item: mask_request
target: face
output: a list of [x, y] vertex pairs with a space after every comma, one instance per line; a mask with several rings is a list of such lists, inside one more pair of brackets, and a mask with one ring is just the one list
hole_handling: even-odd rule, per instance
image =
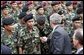
[[20, 8], [24, 5], [22, 3], [17, 5], [19, 6], [17, 7], [21, 7]]
[[50, 25], [53, 30], [53, 28], [54, 26], [52, 21], [50, 21]]
[[9, 12], [9, 10], [5, 9], [2, 11], [2, 13], [7, 15]]
[[13, 3], [11, 4], [13, 8], [17, 8], [17, 3]]
[[13, 29], [13, 25], [4, 25], [5, 29], [9, 31], [12, 31]]
[[30, 4], [28, 7], [29, 9], [33, 9], [34, 8], [34, 4]]
[[38, 11], [39, 14], [44, 14], [44, 9], [42, 8], [41, 7]]
[[59, 9], [59, 5], [55, 5], [54, 7], [53, 5], [53, 10], [57, 11]]
[[78, 40], [76, 40], [74, 34], [73, 36], [73, 47], [74, 45], [75, 49], [78, 44]]
[[74, 21], [73, 24], [73, 28], [75, 28], [76, 29], [81, 27], [81, 21]]
[[34, 24], [34, 20], [33, 19], [29, 19], [31, 20], [28, 20], [26, 24], [27, 24], [27, 27], [32, 28]]
[[71, 11], [73, 8], [72, 4], [66, 8], [69, 8], [67, 9]]

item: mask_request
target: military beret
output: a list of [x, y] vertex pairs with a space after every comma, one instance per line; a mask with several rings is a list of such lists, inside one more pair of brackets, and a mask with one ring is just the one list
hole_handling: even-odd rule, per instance
[[1, 54], [13, 54], [10, 52], [12, 52], [10, 48], [8, 46], [2, 45], [1, 46]]
[[77, 5], [77, 1], [72, 1], [73, 6], [74, 5]]
[[22, 10], [22, 12], [27, 12], [28, 11], [28, 7], [25, 5]]
[[26, 22], [31, 19], [33, 19], [33, 14], [29, 13], [31, 14], [27, 14], [24, 18], [23, 20]]
[[28, 6], [34, 3], [32, 2], [34, 1], [28, 1], [26, 5]]
[[7, 18], [3, 18], [2, 22], [4, 26], [5, 25], [9, 25], [15, 22], [13, 18], [9, 17]]
[[39, 16], [37, 19], [37, 24], [41, 25], [45, 24], [45, 19], [47, 19], [43, 16]]
[[17, 4], [22, 4], [22, 1], [17, 1], [16, 0]]
[[7, 6], [5, 5], [1, 7], [1, 10], [3, 10], [7, 8]]
[[79, 7], [76, 12], [78, 13], [76, 14], [82, 14], [83, 12], [83, 7]]
[[22, 19], [25, 15], [26, 17], [26, 12], [21, 12], [18, 17], [20, 19]]
[[43, 1], [41, 4], [42, 6], [46, 6], [48, 3], [49, 2]]
[[54, 1], [50, 4], [53, 6], [60, 4], [60, 2], [58, 1]]
[[81, 17], [79, 15], [75, 15], [77, 16], [73, 17], [72, 21], [74, 22], [75, 21], [81, 20]]
[[11, 1], [10, 4], [16, 3], [16, 1]]
[[37, 7], [36, 10], [41, 9], [39, 8], [43, 8], [41, 5]]
[[70, 6], [72, 3], [73, 2], [70, 1], [66, 2], [66, 6]]

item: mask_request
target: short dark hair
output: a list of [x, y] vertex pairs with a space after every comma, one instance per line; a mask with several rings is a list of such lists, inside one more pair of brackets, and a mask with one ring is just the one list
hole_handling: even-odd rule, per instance
[[36, 10], [37, 11], [41, 8], [43, 8], [41, 5], [37, 7]]
[[72, 22], [79, 20], [81, 20], [81, 17], [78, 15], [77, 15], [73, 17]]
[[60, 2], [58, 1], [53, 1], [51, 4], [51, 6], [54, 6], [60, 4]]
[[83, 44], [83, 29], [80, 29], [79, 31], [78, 29], [75, 35], [75, 39], [77, 39], [82, 46]]
[[83, 7], [79, 7], [76, 12], [78, 14], [82, 14], [83, 12]]

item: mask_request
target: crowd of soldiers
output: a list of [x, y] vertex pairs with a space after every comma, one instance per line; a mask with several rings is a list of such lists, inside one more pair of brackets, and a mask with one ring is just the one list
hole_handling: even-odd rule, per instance
[[[78, 29], [79, 28], [83, 28], [83, 1], [1, 1], [1, 45], [5, 45], [9, 47], [11, 50], [12, 54], [47, 54], [51, 53], [49, 51], [49, 46], [47, 42], [43, 43], [41, 42], [40, 37], [44, 37], [45, 35], [47, 38], [52, 31], [52, 29], [50, 25], [50, 19], [49, 19], [52, 14], [57, 13], [62, 17], [61, 26], [68, 32], [70, 39], [71, 37], [71, 43], [72, 41], [72, 36], [74, 32], [74, 30]], [[72, 50], [73, 54], [75, 50], [75, 47], [74, 49], [72, 44]], [[78, 21], [80, 22], [75, 22]]]

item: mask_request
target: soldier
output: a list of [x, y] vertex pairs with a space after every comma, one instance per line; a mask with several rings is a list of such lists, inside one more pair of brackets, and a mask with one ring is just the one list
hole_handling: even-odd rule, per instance
[[[82, 28], [82, 24], [80, 16], [76, 15], [78, 16], [75, 16], [72, 20], [72, 27], [73, 27], [70, 32], [71, 41], [72, 43], [72, 37], [73, 35], [75, 30], [79, 28]], [[72, 52], [73, 54], [76, 49], [73, 48], [73, 44], [72, 47]]]
[[83, 7], [79, 7], [76, 12], [78, 16], [79, 15], [81, 17], [82, 25], [83, 23]]
[[[26, 14], [25, 12], [21, 12], [18, 17], [19, 18], [19, 22], [13, 25], [13, 26], [15, 30], [16, 36], [17, 34], [17, 40], [19, 38], [18, 34], [19, 30], [23, 29], [25, 26], [25, 22], [23, 21], [23, 17], [27, 15]], [[18, 52], [19, 54], [18, 45], [17, 47]]]
[[33, 27], [34, 23], [33, 16], [32, 14], [29, 14], [24, 17], [25, 24], [26, 22], [26, 27], [20, 30], [19, 33], [19, 38], [20, 36], [19, 41], [20, 42], [18, 42], [20, 54], [40, 54], [40, 42], [39, 31], [34, 25]]
[[1, 44], [8, 46], [11, 50], [12, 52], [12, 54], [17, 54], [17, 48], [16, 50], [17, 41], [16, 36], [14, 32], [14, 30], [12, 26], [14, 22], [15, 21], [11, 18], [4, 18], [2, 21], [3, 25], [3, 29], [1, 35]]
[[8, 7], [6, 5], [2, 7], [1, 8], [1, 18], [4, 18], [11, 17], [9, 13]]
[[70, 23], [71, 21], [75, 15], [74, 11], [73, 10], [73, 6], [71, 1], [67, 1], [69, 2], [66, 2], [66, 6], [67, 8], [65, 16], [68, 21], [69, 19]]
[[[51, 31], [50, 26], [45, 23], [45, 17], [43, 16], [41, 16], [37, 18], [37, 24], [36, 25], [39, 30], [39, 33], [40, 37], [46, 36], [47, 38], [50, 33], [51, 33], [52, 29]], [[49, 47], [47, 41], [46, 43], [42, 43], [41, 41], [41, 54], [49, 54]]]
[[11, 4], [11, 8], [10, 13], [16, 22], [17, 24], [18, 20], [18, 16], [19, 14], [17, 5], [16, 1], [11, 1], [10, 6]]
[[35, 23], [37, 19], [37, 18], [41, 16], [44, 16], [45, 18], [46, 24], [48, 24], [49, 25], [46, 15], [44, 15], [44, 8], [42, 6], [38, 6], [36, 9], [37, 13], [35, 19]]
[[24, 26], [25, 28], [25, 24], [24, 20], [23, 20], [26, 15], [27, 15], [26, 12], [21, 12], [18, 17], [19, 18], [19, 22], [14, 25], [16, 31], [17, 31], [23, 28]]

